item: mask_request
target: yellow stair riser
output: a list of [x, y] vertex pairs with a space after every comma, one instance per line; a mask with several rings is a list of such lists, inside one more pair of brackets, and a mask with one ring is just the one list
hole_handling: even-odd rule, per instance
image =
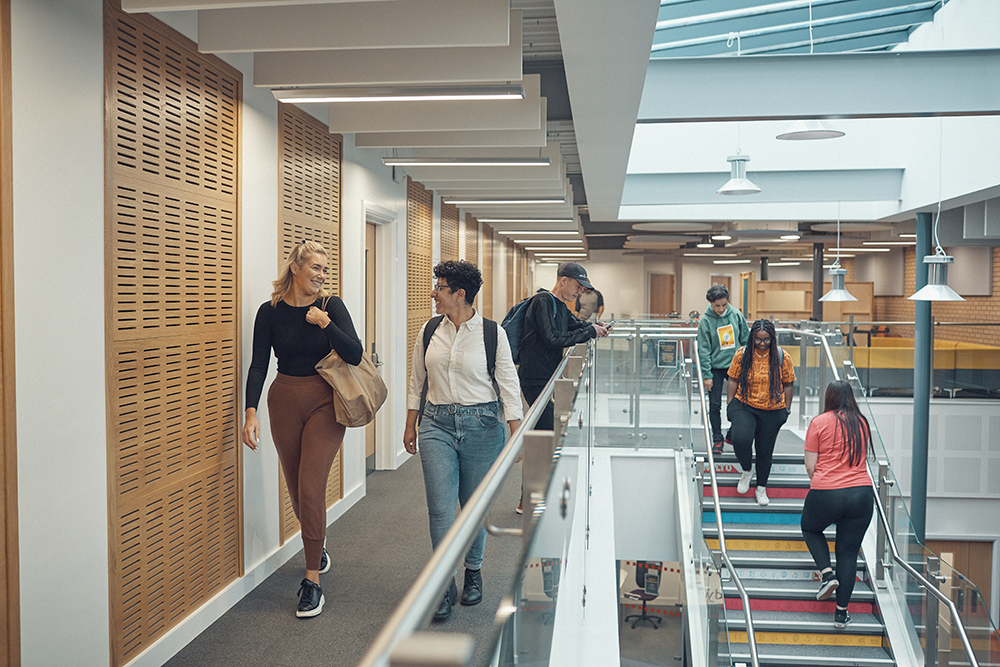
[[[803, 552], [808, 553], [808, 549], [804, 541], [782, 540], [730, 539], [726, 539], [727, 551], [754, 551], [777, 552]], [[719, 539], [706, 539], [706, 543], [711, 550], [720, 550]], [[832, 551], [835, 547], [834, 542], [828, 541], [828, 548]]]
[[[872, 647], [879, 648], [883, 646], [883, 638], [879, 635], [826, 634], [818, 633], [800, 633], [766, 632], [759, 631], [754, 634], [757, 644], [846, 646], [861, 647]], [[729, 643], [748, 643], [747, 633], [743, 631], [731, 631], [729, 635]], [[720, 633], [720, 641], [725, 641], [725, 633]]]

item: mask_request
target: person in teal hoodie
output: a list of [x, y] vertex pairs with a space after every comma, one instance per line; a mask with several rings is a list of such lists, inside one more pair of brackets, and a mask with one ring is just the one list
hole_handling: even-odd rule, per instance
[[728, 289], [722, 285], [714, 285], [707, 291], [706, 298], [711, 305], [706, 311], [699, 324], [697, 338], [697, 342], [704, 386], [709, 395], [709, 419], [712, 431], [713, 443], [713, 453], [722, 454], [724, 443], [721, 427], [721, 413], [722, 397], [725, 391], [728, 370], [736, 350], [745, 346], [749, 338], [749, 327], [742, 313], [730, 305]]

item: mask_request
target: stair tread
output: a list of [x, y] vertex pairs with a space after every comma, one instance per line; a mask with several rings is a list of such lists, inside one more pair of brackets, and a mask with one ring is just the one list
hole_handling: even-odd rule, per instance
[[[773, 597], [779, 595], [786, 599], [815, 599], [816, 587], [813, 581], [793, 581], [766, 579], [742, 579], [743, 586], [750, 597], [761, 596]], [[864, 581], [858, 581], [852, 595], [852, 601], [871, 601], [875, 595]], [[727, 597], [739, 595], [735, 586], [731, 581], [724, 581], [723, 586], [724, 593]]]
[[[755, 630], [759, 631], [800, 633], [804, 632], [819, 633], [837, 633], [849, 631], [854, 634], [883, 634], [884, 626], [874, 614], [852, 613], [852, 623], [842, 630], [833, 626], [832, 613], [802, 612], [798, 611], [788, 612], [765, 610], [763, 611], [754, 611], [752, 617]], [[726, 620], [730, 628], [745, 629], [745, 617], [743, 609], [726, 611]]]
[[[812, 667], [843, 665], [857, 666], [896, 665], [884, 648], [848, 646], [795, 646], [776, 644], [765, 644], [757, 643], [757, 649], [762, 667], [769, 665], [800, 665]], [[749, 648], [747, 644], [734, 643], [730, 645], [731, 655], [734, 661], [746, 661], [749, 665], [750, 657]], [[720, 647], [720, 654], [724, 652], [724, 647]]]

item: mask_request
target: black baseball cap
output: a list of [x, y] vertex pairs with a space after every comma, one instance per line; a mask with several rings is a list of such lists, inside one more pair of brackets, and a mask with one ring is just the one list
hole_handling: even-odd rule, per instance
[[589, 282], [586, 271], [582, 265], [576, 262], [567, 262], [560, 265], [557, 271], [557, 276], [565, 276], [576, 280], [584, 287], [588, 289], [594, 289], [593, 285]]

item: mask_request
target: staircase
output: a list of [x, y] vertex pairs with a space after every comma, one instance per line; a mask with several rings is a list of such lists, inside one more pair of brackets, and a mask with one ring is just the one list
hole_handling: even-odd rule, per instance
[[[863, 560], [859, 560], [858, 580], [848, 609], [853, 621], [842, 630], [833, 626], [835, 600], [816, 601], [815, 596], [819, 586], [819, 574], [803, 540], [799, 525], [803, 504], [809, 485], [802, 454], [802, 441], [789, 432], [780, 433], [767, 489], [770, 503], [766, 508], [758, 506], [755, 499], [756, 478], [752, 479], [748, 493], [741, 497], [736, 491], [740, 468], [729, 444], [724, 454], [715, 458], [727, 552], [749, 597], [760, 666], [764, 667], [795, 666], [821, 667], [826, 666], [877, 667], [895, 665]], [[751, 664], [743, 605], [735, 586], [725, 569], [723, 575], [726, 619], [733, 662]], [[703, 496], [703, 526], [707, 545], [718, 552], [718, 530], [714, 512], [710, 482], [706, 483]], [[831, 526], [827, 533], [832, 553], [835, 528]]]

